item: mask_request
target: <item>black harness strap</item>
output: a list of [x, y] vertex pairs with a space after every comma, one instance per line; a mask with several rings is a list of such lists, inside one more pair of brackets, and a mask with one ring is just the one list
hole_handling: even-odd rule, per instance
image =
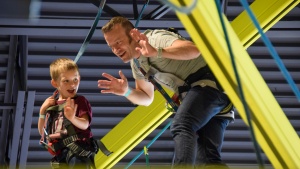
[[[154, 78], [153, 75], [151, 75], [148, 77], [148, 81], [152, 83], [154, 85], [155, 89], [159, 91], [166, 100], [170, 106], [171, 106], [175, 113], [177, 111], [178, 107], [177, 103], [173, 100], [172, 99], [163, 88]], [[144, 76], [147, 77], [147, 73], [145, 71], [142, 67], [140, 67], [139, 61], [136, 59], [134, 59], [134, 62], [137, 67]]]
[[65, 103], [62, 104], [54, 106], [52, 106], [46, 109], [46, 112], [50, 111], [54, 111], [58, 112], [62, 111], [65, 105]]
[[[89, 157], [93, 152], [89, 150], [86, 150], [77, 144], [76, 141], [80, 140], [72, 124], [64, 115], [64, 109], [65, 103], [62, 104], [50, 107], [47, 109], [47, 113], [48, 111], [61, 112], [62, 110], [63, 116], [63, 124], [65, 128], [67, 131], [67, 135], [61, 135], [62, 137], [62, 139], [57, 142], [53, 144], [55, 150], [57, 151], [63, 149], [64, 147], [68, 147], [71, 151], [71, 155], [73, 154], [79, 156], [85, 157]], [[76, 96], [72, 99], [76, 99], [78, 97]]]
[[102, 140], [96, 140], [96, 142], [98, 146], [99, 149], [107, 156], [111, 155], [113, 152], [109, 151], [103, 143], [103, 142], [100, 141]]

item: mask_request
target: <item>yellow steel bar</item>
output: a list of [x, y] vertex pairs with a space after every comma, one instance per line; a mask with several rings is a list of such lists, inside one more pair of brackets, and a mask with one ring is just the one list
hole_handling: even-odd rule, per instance
[[[266, 32], [268, 30], [273, 26], [283, 17], [298, 4], [299, 4], [300, 0], [256, 0], [251, 4], [251, 8], [257, 19], [260, 24], [261, 28]], [[245, 48], [247, 48], [259, 38], [260, 36], [257, 29], [256, 29], [246, 11], [244, 11], [234, 19], [231, 23], [232, 27], [241, 41]]]
[[[251, 113], [254, 130], [258, 141], [275, 168], [300, 168], [300, 142], [297, 134], [288, 120], [251, 59], [245, 50], [242, 43], [225, 16], [223, 16], [229, 36], [238, 71], [246, 101]], [[214, 1], [201, 0], [197, 2], [196, 8], [192, 10], [192, 13], [187, 15], [176, 11], [178, 16], [193, 40], [201, 51], [205, 59], [238, 110], [242, 118], [247, 123], [244, 109], [239, 94], [236, 80], [231, 63], [230, 57]], [[173, 0], [174, 4], [187, 6], [191, 1], [185, 0], [177, 1]], [[282, 6], [288, 5], [285, 3], [281, 3]], [[260, 3], [265, 5], [271, 1], [264, 3]], [[281, 1], [278, 0], [278, 5]], [[239, 23], [242, 25], [245, 23]], [[258, 2], [259, 0], [254, 1]]]
[[106, 156], [102, 151], [99, 151], [95, 157], [95, 161], [96, 167], [100, 169], [111, 168], [129, 152], [147, 136], [162, 123], [173, 113], [167, 110], [165, 104], [166, 102], [159, 92], [155, 91], [155, 100], [151, 105], [147, 107], [143, 106], [139, 106], [136, 108], [128, 115], [107, 134], [101, 139], [103, 143], [109, 151], [113, 152], [110, 156]]

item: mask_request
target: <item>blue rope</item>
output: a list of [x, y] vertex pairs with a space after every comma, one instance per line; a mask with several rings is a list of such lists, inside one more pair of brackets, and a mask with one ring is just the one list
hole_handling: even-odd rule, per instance
[[74, 62], [76, 63], [83, 54], [87, 47], [91, 39], [96, 28], [100, 17], [102, 12], [103, 6], [104, 8], [105, 2], [107, 0], [102, 0], [100, 3], [98, 12], [96, 16], [93, 24], [90, 30], [81, 47], [76, 57], [75, 56]]
[[135, 24], [135, 27], [138, 27], [139, 21], [141, 20], [142, 14], [143, 13], [145, 8], [148, 6], [149, 0], [146, 0], [145, 4], [144, 4], [142, 9], [139, 15]]
[[144, 147], [144, 153], [145, 155], [147, 168], [149, 168], [149, 158], [148, 149], [145, 145]]
[[258, 144], [256, 140], [256, 137], [254, 132], [250, 114], [249, 110], [247, 106], [246, 101], [242, 87], [240, 79], [236, 65], [234, 56], [232, 50], [232, 49], [228, 35], [225, 25], [222, 15], [220, 6], [219, 1], [220, 0], [215, 0], [217, 8], [218, 8], [218, 12], [222, 27], [224, 33], [227, 46], [230, 54], [231, 60], [236, 78], [240, 95], [241, 99], [242, 102], [244, 106], [243, 106], [247, 117], [247, 121], [249, 125], [249, 128], [252, 139], [254, 146], [259, 165], [261, 167], [263, 167], [263, 161], [260, 153], [260, 149]]
[[[172, 121], [170, 121], [155, 137], [147, 144], [146, 148], [148, 148], [161, 136], [170, 125], [171, 125]], [[134, 159], [133, 158], [125, 168], [126, 169], [127, 169], [141, 156], [144, 152], [144, 148], [140, 153], [136, 155]], [[168, 111], [167, 113], [169, 113]]]
[[270, 41], [265, 34], [261, 28], [257, 20], [249, 7], [248, 2], [244, 0], [240, 0], [240, 1], [243, 6], [254, 24], [259, 32], [261, 36], [263, 41], [267, 47], [273, 58], [286, 79], [288, 83], [291, 87], [293, 91], [298, 99], [299, 102], [300, 100], [300, 93], [298, 88], [293, 80], [291, 76], [287, 70], [284, 64], [280, 58], [274, 47], [272, 45]]

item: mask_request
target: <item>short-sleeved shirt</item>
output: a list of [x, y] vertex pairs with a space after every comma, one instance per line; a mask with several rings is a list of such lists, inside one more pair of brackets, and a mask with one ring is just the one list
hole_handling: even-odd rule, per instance
[[[138, 60], [141, 67], [147, 72], [149, 69], [149, 65], [150, 65], [158, 70], [158, 71], [166, 73], [170, 73], [178, 77], [183, 80], [184, 80], [191, 74], [195, 72], [206, 65], [204, 58], [200, 55], [200, 56], [194, 59], [190, 60], [177, 60], [165, 58], [158, 58], [154, 57], [148, 58], [144, 56], [140, 56], [137, 60]], [[163, 48], [171, 46], [174, 41], [179, 39], [181, 40], [185, 40], [184, 38], [177, 34], [166, 30], [147, 30], [143, 33], [148, 37], [148, 41], [150, 45], [157, 48], [157, 47], [161, 47]], [[136, 79], [145, 79], [144, 75], [139, 71], [136, 65], [132, 59], [131, 61], [131, 65], [133, 76]]]
[[[81, 117], [86, 114], [89, 116], [89, 125], [88, 129], [84, 130], [78, 128], [74, 125], [72, 124], [75, 130], [75, 131], [79, 137], [84, 138], [91, 138], [93, 136], [91, 130], [90, 131], [90, 126], [92, 118], [92, 111], [91, 106], [89, 102], [84, 96], [78, 95], [74, 100], [75, 102], [73, 103], [77, 104], [77, 111], [75, 115], [76, 116], [80, 118]], [[62, 104], [66, 101], [57, 101], [57, 104]]]

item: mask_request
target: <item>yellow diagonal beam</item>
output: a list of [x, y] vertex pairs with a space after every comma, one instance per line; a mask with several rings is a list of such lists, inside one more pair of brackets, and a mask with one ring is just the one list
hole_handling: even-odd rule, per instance
[[[300, 2], [299, 0], [255, 0], [251, 5], [251, 9], [257, 18], [257, 19], [260, 24], [260, 25], [265, 32], [271, 28]], [[244, 47], [247, 48], [255, 42], [260, 36], [257, 29], [255, 27], [250, 18], [246, 12], [247, 11], [244, 11], [234, 19], [231, 23], [233, 30], [234, 30], [241, 41]]]
[[[233, 52], [246, 101], [251, 113], [253, 125], [257, 140], [274, 167], [279, 168], [300, 168], [300, 142], [297, 134], [290, 123], [254, 64], [245, 49], [244, 44], [249, 45], [257, 38], [254, 28], [250, 23], [250, 20], [241, 20], [244, 16], [239, 16], [236, 25], [245, 25], [245, 27], [238, 27], [235, 31], [225, 16], [223, 16], [230, 39], [231, 46], [233, 47]], [[236, 78], [232, 66], [231, 61], [218, 14], [214, 1], [210, 0], [197, 1], [197, 6], [192, 10], [191, 14], [187, 15], [176, 11], [176, 13], [197, 46], [201, 51], [203, 56], [232, 101], [243, 119], [247, 123], [245, 112], [238, 90]], [[263, 25], [265, 32], [274, 22], [272, 17], [279, 21], [280, 17], [274, 17], [279, 15], [280, 11], [274, 10], [275, 14], [268, 17], [264, 14], [270, 13], [274, 6], [278, 6], [280, 10], [287, 9], [283, 12], [287, 14], [290, 5], [295, 5], [295, 1], [271, 0], [273, 1], [257, 0], [250, 6], [256, 15], [259, 11], [259, 20]], [[178, 1], [172, 0], [175, 4], [183, 6], [189, 5], [192, 2], [188, 0], [182, 0]], [[252, 32], [251, 36], [246, 34]], [[238, 37], [236, 32], [239, 32]]]
[[159, 92], [155, 91], [155, 100], [151, 105], [147, 107], [143, 106], [139, 106], [136, 108], [119, 123], [107, 134], [100, 140], [112, 154], [107, 156], [100, 150], [95, 157], [95, 163], [97, 168], [102, 169], [111, 168], [147, 136], [169, 117], [173, 113], [168, 111], [167, 110], [165, 104], [166, 102]]

